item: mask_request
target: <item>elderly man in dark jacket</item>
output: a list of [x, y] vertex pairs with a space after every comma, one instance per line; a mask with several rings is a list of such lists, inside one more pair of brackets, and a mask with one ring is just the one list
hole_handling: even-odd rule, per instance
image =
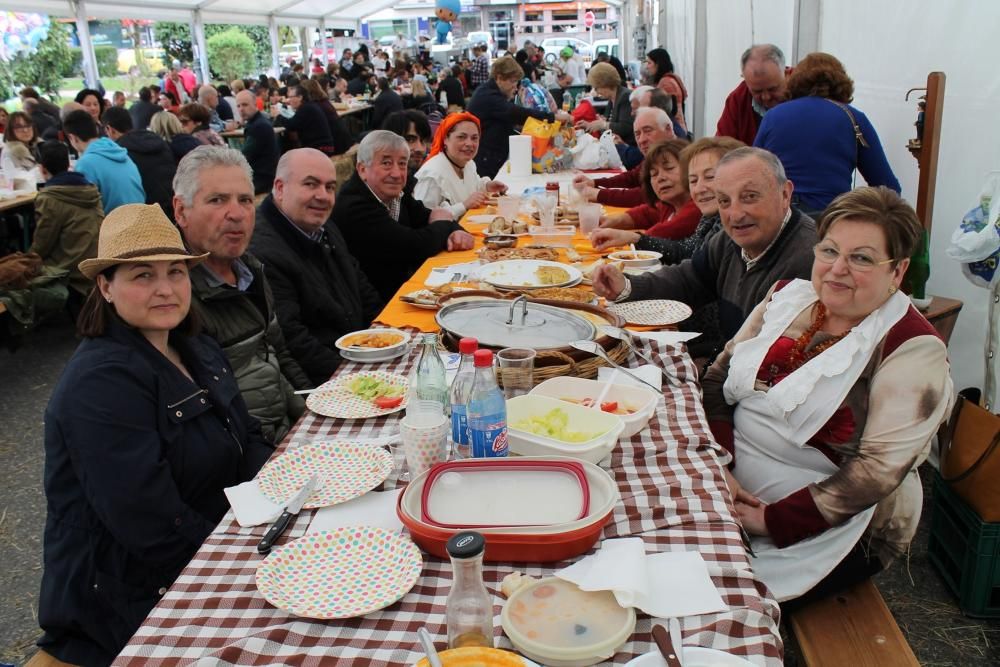
[[147, 204], [159, 204], [166, 214], [173, 220], [173, 194], [172, 183], [176, 169], [170, 146], [158, 135], [145, 129], [137, 130], [133, 128], [132, 116], [125, 108], [112, 106], [106, 110], [102, 116], [102, 122], [108, 137], [127, 150], [129, 157], [139, 170]]
[[271, 122], [256, 108], [256, 101], [252, 92], [244, 90], [236, 94], [237, 110], [245, 124], [244, 133], [245, 142], [242, 151], [253, 171], [254, 194], [269, 192], [273, 184], [275, 170], [279, 154], [278, 146]]
[[334, 211], [334, 217], [352, 254], [357, 257], [362, 269], [385, 301], [390, 300], [397, 290], [427, 258], [445, 250], [467, 250], [473, 247], [473, 238], [455, 220], [448, 209], [429, 209], [403, 190], [407, 180], [409, 150], [406, 139], [386, 129], [369, 132], [359, 145], [357, 171], [340, 191]]
[[249, 166], [240, 152], [225, 147], [201, 146], [184, 157], [179, 164], [174, 182], [177, 223], [190, 251], [209, 254], [207, 261], [190, 269], [193, 301], [202, 321], [203, 331], [219, 342], [231, 364], [250, 414], [259, 420], [264, 437], [274, 444], [280, 441], [304, 410], [304, 400], [293, 391], [311, 386], [309, 379], [288, 350], [276, 314], [274, 298], [260, 262], [246, 251], [254, 230], [254, 197]]
[[384, 303], [349, 251], [340, 232], [331, 220], [336, 190], [336, 171], [330, 160], [320, 151], [305, 148], [287, 152], [279, 161], [272, 194], [261, 203], [258, 212], [258, 224], [250, 249], [263, 262], [268, 280], [273, 289], [278, 318], [290, 351], [313, 383], [318, 384], [329, 379], [342, 360], [334, 343], [341, 335], [367, 327], [380, 311]]

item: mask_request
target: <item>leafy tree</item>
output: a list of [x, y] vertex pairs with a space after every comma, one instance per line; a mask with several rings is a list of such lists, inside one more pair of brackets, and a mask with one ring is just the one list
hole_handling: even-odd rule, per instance
[[227, 81], [252, 74], [256, 68], [256, 60], [254, 56], [254, 45], [250, 38], [241, 30], [235, 27], [219, 33], [207, 39], [208, 58], [213, 70]]
[[164, 65], [169, 67], [174, 59], [184, 62], [193, 62], [192, 39], [190, 26], [185, 23], [158, 21], [154, 27], [154, 36], [164, 50]]
[[[173, 60], [193, 62], [193, 38], [189, 24], [184, 23], [166, 22], [157, 22], [154, 27], [154, 35], [164, 50], [164, 65], [169, 66]], [[265, 26], [253, 25], [205, 24], [206, 44], [214, 36], [234, 29], [248, 36], [252, 43], [263, 47], [253, 49], [254, 66], [246, 74], [264, 70], [271, 66], [269, 29]], [[223, 76], [221, 72], [216, 72], [210, 50], [210, 63], [213, 67], [213, 75]]]
[[39, 42], [37, 51], [30, 55], [18, 55], [10, 63], [13, 80], [20, 84], [35, 87], [40, 93], [45, 94], [54, 99], [58, 99], [58, 90], [63, 78], [73, 74], [74, 58], [67, 41], [67, 32], [63, 24], [53, 21], [50, 25], [46, 38]]

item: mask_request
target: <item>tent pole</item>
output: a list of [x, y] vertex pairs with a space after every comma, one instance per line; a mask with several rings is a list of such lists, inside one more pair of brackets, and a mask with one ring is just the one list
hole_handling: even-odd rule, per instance
[[268, 25], [273, 75], [277, 77], [281, 71], [280, 55], [279, 32], [276, 17], [272, 14], [269, 18]]
[[201, 76], [201, 83], [205, 84], [209, 83], [211, 79], [209, 70], [208, 59], [203, 20], [200, 8], [192, 11], [192, 32], [198, 66]]
[[821, 13], [821, 0], [796, 0], [794, 8], [794, 15], [793, 24], [794, 28], [792, 53], [789, 55], [794, 59], [788, 64], [797, 63], [808, 54], [819, 50], [819, 44]]
[[[309, 29], [304, 26], [299, 26], [299, 37], [302, 55], [300, 64], [307, 64], [311, 58], [311, 45], [309, 37]], [[306, 73], [308, 74], [308, 68], [305, 69]]]
[[320, 37], [319, 41], [321, 52], [321, 61], [325, 68], [329, 63], [329, 57], [327, 45], [327, 39], [326, 35], [327, 29], [327, 24], [326, 17], [324, 16], [320, 18], [319, 29]]
[[[621, 51], [621, 61], [624, 67], [628, 70], [628, 63], [632, 55], [632, 42], [633, 38], [632, 31], [632, 20], [630, 14], [631, 9], [629, 1], [625, 0], [617, 10], [619, 18], [619, 24], [622, 37], [619, 40]], [[621, 83], [626, 86], [626, 81]]]
[[87, 88], [97, 89], [99, 82], [99, 73], [96, 64], [96, 57], [89, 29], [85, 0], [77, 0], [74, 2], [76, 13], [76, 22], [77, 34], [81, 48], [84, 72]]
[[694, 76], [692, 113], [688, 116], [689, 130], [696, 136], [712, 136], [711, 121], [705, 118], [706, 106], [707, 54], [707, 0], [696, 0], [695, 7], [694, 60], [693, 64]]

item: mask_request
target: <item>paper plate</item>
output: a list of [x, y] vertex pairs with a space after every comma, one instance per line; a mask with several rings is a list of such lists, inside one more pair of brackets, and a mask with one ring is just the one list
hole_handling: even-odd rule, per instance
[[691, 307], [681, 302], [668, 300], [644, 300], [639, 301], [609, 304], [606, 309], [624, 318], [627, 324], [650, 326], [664, 326], [678, 323], [688, 318], [692, 313]]
[[[582, 275], [578, 268], [557, 262], [541, 260], [505, 260], [484, 265], [480, 270], [480, 280], [486, 282], [503, 289], [530, 289], [542, 287], [565, 287], [574, 285], [580, 282]], [[541, 283], [537, 271], [541, 268], [558, 268], [564, 270], [566, 274], [566, 279], [549, 283]]]
[[[364, 371], [341, 375], [323, 384], [307, 397], [306, 405], [309, 409], [318, 414], [334, 418], [351, 419], [361, 419], [375, 417], [393, 413], [405, 408], [407, 402], [406, 395], [408, 380], [404, 376], [383, 371]], [[348, 388], [348, 384], [357, 376], [373, 377], [404, 388], [404, 399], [398, 407], [384, 409], [377, 407], [373, 402], [353, 394]]]
[[376, 487], [387, 478], [393, 467], [393, 455], [381, 448], [338, 441], [334, 442], [313, 442], [289, 449], [283, 454], [269, 461], [261, 470], [257, 478], [258, 487], [265, 496], [277, 504], [284, 504], [303, 486], [311, 475], [316, 474], [319, 478], [317, 486], [304, 505], [308, 510], [337, 504], [360, 496]]
[[388, 606], [399, 600], [413, 587], [423, 567], [419, 550], [409, 538], [375, 527], [345, 527], [336, 530], [307, 535], [275, 550], [259, 564], [256, 574], [256, 587], [268, 602], [297, 616], [320, 619], [348, 618], [362, 615]]
[[[752, 663], [743, 658], [714, 649], [699, 647], [684, 646], [682, 655], [684, 667], [754, 667]], [[640, 656], [626, 663], [624, 667], [667, 667], [667, 663], [659, 652], [655, 651]]]

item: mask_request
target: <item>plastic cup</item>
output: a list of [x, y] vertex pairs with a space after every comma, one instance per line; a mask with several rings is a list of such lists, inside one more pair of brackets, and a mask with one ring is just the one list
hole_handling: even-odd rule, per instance
[[451, 432], [451, 421], [439, 411], [435, 413], [423, 412], [407, 415], [400, 423], [400, 433], [403, 452], [410, 476], [415, 477], [430, 468], [435, 464], [446, 460], [448, 451], [448, 439]]
[[579, 217], [579, 222], [581, 233], [589, 236], [590, 233], [596, 229], [599, 223], [601, 212], [601, 205], [596, 203], [588, 203], [579, 205], [578, 209]]
[[509, 221], [514, 221], [520, 209], [521, 202], [520, 197], [512, 196], [502, 196], [498, 198], [497, 209], [498, 215]]
[[497, 353], [496, 357], [499, 368], [499, 377], [502, 383], [505, 398], [508, 399], [529, 393], [533, 387], [533, 368], [536, 351], [528, 348], [505, 348]]

